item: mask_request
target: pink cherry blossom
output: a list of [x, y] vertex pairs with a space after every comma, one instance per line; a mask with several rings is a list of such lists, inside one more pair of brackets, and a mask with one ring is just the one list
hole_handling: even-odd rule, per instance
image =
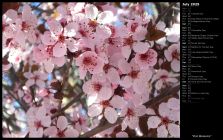
[[103, 60], [99, 57], [98, 57], [96, 53], [89, 51], [87, 51], [83, 53], [76, 59], [76, 65], [79, 66], [79, 71], [80, 77], [82, 80], [85, 76], [87, 72], [87, 71], [91, 73], [91, 74], [95, 74], [99, 73], [103, 71], [103, 67], [104, 65]]
[[135, 92], [141, 94], [149, 91], [145, 90], [149, 88], [146, 87], [148, 86], [147, 83], [150, 79], [152, 76], [152, 71], [149, 69], [140, 70], [139, 66], [133, 60], [129, 63], [128, 63], [124, 60], [120, 60], [119, 63], [119, 68], [122, 73], [127, 75], [121, 79], [120, 84], [122, 86], [126, 88], [130, 88], [132, 85]]
[[180, 137], [180, 129], [179, 125], [175, 122], [179, 122], [179, 114], [180, 116], [179, 109], [179, 99], [174, 98], [170, 98], [167, 103], [161, 103], [159, 106], [159, 110], [158, 108], [159, 114], [161, 116], [156, 116], [154, 110], [149, 109], [149, 115], [155, 115], [155, 116], [150, 116], [148, 119], [147, 124], [149, 129], [153, 129], [157, 128], [157, 136], [160, 137], [168, 137], [168, 133], [170, 136], [171, 137]]
[[104, 109], [104, 115], [108, 122], [112, 124], [114, 124], [116, 121], [118, 117], [118, 115], [114, 108], [111, 105], [108, 100], [103, 100], [105, 101], [102, 101], [99, 103], [94, 104], [89, 107], [88, 111], [88, 115], [91, 117], [97, 116], [101, 114]]
[[76, 111], [74, 111], [73, 114], [73, 120], [72, 118], [73, 122], [74, 128], [79, 131], [79, 133], [83, 131], [83, 132], [87, 132], [88, 130], [88, 125], [87, 121], [88, 121], [86, 116], [82, 115], [80, 115], [82, 114]]
[[79, 134], [77, 130], [72, 128], [73, 127], [68, 127], [68, 123], [66, 117], [62, 116], [58, 117], [56, 124], [56, 126], [51, 126], [44, 130], [44, 134], [50, 137], [57, 137], [61, 138], [66, 137], [78, 137]]
[[97, 96], [95, 97], [99, 100], [107, 100], [113, 95], [113, 91], [110, 84], [105, 81], [105, 80], [96, 79], [92, 79], [84, 83], [83, 87], [83, 91], [89, 95], [90, 96]]
[[77, 46], [76, 45], [75, 46], [76, 42], [73, 38], [70, 37], [74, 37], [76, 34], [77, 27], [76, 23], [69, 23], [63, 28], [60, 22], [53, 20], [48, 20], [48, 23], [50, 31], [45, 31], [43, 36], [40, 37], [45, 45], [50, 45], [51, 48], [53, 48], [49, 50], [52, 55], [56, 57], [61, 57], [65, 55], [66, 55], [67, 49], [67, 48], [72, 52], [74, 52], [78, 50]]
[[141, 67], [139, 68], [143, 68], [141, 69], [153, 66], [157, 63], [157, 52], [155, 50], [151, 49], [149, 49], [146, 53], [140, 54], [136, 54], [135, 58], [135, 62]]
[[173, 45], [169, 46], [167, 50], [165, 50], [164, 54], [167, 60], [167, 61], [171, 62], [171, 67], [173, 71], [178, 72], [180, 71], [180, 48], [179, 44], [171, 44]]
[[134, 128], [138, 127], [139, 123], [139, 117], [144, 115], [146, 110], [146, 107], [143, 105], [135, 106], [132, 104], [130, 104], [126, 106], [122, 109], [121, 116], [125, 117], [124, 118], [124, 119], [121, 126], [122, 126], [122, 130], [124, 130], [129, 126], [130, 129], [136, 129]]
[[116, 138], [124, 138], [128, 137], [128, 134], [125, 132], [119, 132], [116, 134]]
[[43, 88], [45, 85], [44, 79], [45, 81], [47, 78], [47, 74], [44, 73], [39, 71], [34, 71], [33, 73], [29, 72], [24, 73], [24, 75], [28, 80], [26, 82], [26, 86], [29, 87], [33, 85], [37, 85], [39, 88]]
[[85, 11], [86, 17], [90, 18], [92, 20], [96, 19], [97, 16], [97, 22], [103, 24], [110, 23], [113, 19], [113, 13], [110, 11], [104, 11], [100, 13], [99, 12], [97, 7], [91, 4], [87, 4], [85, 7]]
[[179, 81], [177, 80], [179, 79], [175, 78], [179, 76], [179, 74], [174, 74], [170, 73], [167, 71], [163, 69], [159, 69], [161, 70], [158, 70], [156, 74], [153, 76], [152, 81], [153, 82], [157, 82], [155, 83], [155, 87], [158, 91], [159, 90], [164, 87], [170, 84], [176, 83]]
[[33, 43], [35, 42], [37, 38], [35, 28], [37, 24], [37, 18], [33, 13], [32, 15], [31, 7], [29, 5], [25, 4], [23, 7], [22, 15], [16, 19], [16, 24], [15, 26], [16, 30], [15, 39], [21, 46], [25, 45], [25, 43], [26, 39]]
[[43, 129], [46, 127], [50, 127], [51, 121], [51, 120], [50, 116], [46, 114], [46, 109], [43, 107], [36, 108], [32, 107], [34, 108], [30, 108], [27, 113], [27, 118], [28, 116], [27, 120], [29, 128], [29, 137], [42, 137], [43, 135]]
[[174, 25], [170, 28], [166, 28], [165, 31], [167, 36], [167, 40], [170, 42], [171, 42], [175, 43], [179, 41], [180, 35], [180, 24], [172, 24]]

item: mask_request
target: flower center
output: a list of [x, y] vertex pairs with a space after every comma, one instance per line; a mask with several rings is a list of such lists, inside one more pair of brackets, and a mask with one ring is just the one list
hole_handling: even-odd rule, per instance
[[97, 22], [94, 20], [90, 20], [88, 24], [90, 27], [95, 28], [97, 27]]
[[64, 137], [65, 137], [64, 131], [60, 131], [60, 129], [57, 134], [57, 136], [61, 138]]
[[84, 30], [80, 29], [79, 32], [83, 37], [87, 37], [87, 34]]
[[132, 46], [132, 45], [134, 42], [132, 36], [128, 37], [130, 38], [125, 38], [124, 41], [124, 45], [127, 45]]
[[46, 52], [51, 56], [53, 56], [53, 47], [55, 46], [51, 45], [48, 45], [46, 49]]
[[41, 127], [42, 127], [41, 121], [36, 121], [35, 120], [34, 125], [37, 129]]
[[64, 42], [65, 41], [65, 37], [62, 35], [59, 36], [59, 41], [62, 42]]
[[52, 108], [50, 111], [50, 113], [54, 114], [55, 113], [58, 111], [56, 108]]
[[92, 65], [92, 59], [89, 57], [85, 57], [83, 60], [83, 64], [86, 65]]
[[99, 92], [102, 87], [103, 86], [99, 83], [94, 83], [93, 85], [93, 89], [98, 92]]
[[162, 124], [167, 126], [168, 124], [169, 122], [170, 124], [170, 119], [169, 121], [168, 117], [163, 117], [162, 119], [161, 117]]
[[127, 115], [128, 117], [133, 116], [135, 115], [134, 111], [132, 109], [128, 108], [127, 113]]
[[129, 74], [129, 76], [133, 78], [134, 79], [136, 79], [138, 76], [139, 71], [131, 71]]
[[172, 52], [172, 56], [174, 60], [175, 59], [179, 60], [179, 56], [180, 56], [178, 52], [176, 51], [178, 50], [176, 50]]
[[144, 61], [146, 61], [148, 59], [149, 55], [147, 54], [140, 54], [140, 59]]
[[25, 22], [23, 20], [21, 27], [22, 25], [22, 29], [20, 30], [24, 31], [27, 31], [30, 26]]
[[162, 75], [160, 78], [164, 80], [165, 80], [169, 77], [166, 75]]
[[110, 104], [108, 100], [104, 100], [103, 102], [102, 100], [100, 104], [104, 107], [104, 108], [110, 106]]
[[6, 47], [8, 47], [8, 46], [12, 40], [12, 38], [8, 38], [6, 41]]
[[138, 23], [133, 23], [131, 26], [131, 31], [134, 32], [135, 32], [136, 28], [138, 27]]
[[85, 121], [84, 119], [80, 118], [79, 117], [78, 121], [81, 126]]
[[113, 39], [112, 38], [108, 38], [108, 42], [110, 45], [114, 45], [115, 43]]
[[31, 78], [35, 80], [35, 81], [39, 79], [40, 77], [37, 75], [36, 75], [33, 77]]

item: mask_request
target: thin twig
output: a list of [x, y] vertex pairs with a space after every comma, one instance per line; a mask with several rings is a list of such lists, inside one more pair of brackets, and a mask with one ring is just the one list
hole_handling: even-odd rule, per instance
[[76, 101], [77, 103], [78, 99], [79, 101], [82, 95], [81, 92], [77, 97], [71, 100], [67, 105], [62, 108], [61, 109], [60, 111], [54, 114], [51, 118], [53, 119], [58, 116], [64, 113], [64, 111], [74, 104]]
[[2, 86], [6, 89], [4, 90], [7, 90], [7, 93], [18, 103], [25, 112], [27, 111], [27, 107], [18, 99], [12, 94], [14, 93], [10, 93], [12, 92], [8, 90], [10, 89], [6, 86], [4, 85]]
[[156, 25], [159, 21], [160, 21], [162, 17], [166, 15], [169, 11], [171, 8], [172, 10], [172, 6], [173, 6], [178, 2], [173, 2], [175, 3], [172, 3], [159, 15], [155, 22]]
[[[63, 79], [62, 84], [63, 89], [65, 89], [67, 86], [68, 80], [69, 76], [68, 78], [70, 68], [71, 68], [73, 60], [73, 58], [71, 58], [70, 61], [66, 66], [66, 70], [63, 75]], [[62, 98], [59, 103], [59, 112], [61, 110], [62, 100]]]

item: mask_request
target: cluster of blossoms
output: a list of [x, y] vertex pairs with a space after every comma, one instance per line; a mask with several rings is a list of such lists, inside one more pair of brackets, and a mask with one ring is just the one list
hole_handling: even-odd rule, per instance
[[[37, 26], [38, 19], [29, 5], [25, 4], [20, 12], [11, 9], [3, 14], [3, 58], [7, 58], [7, 63], [2, 64], [5, 72], [12, 68], [19, 69], [20, 64], [38, 65], [38, 70], [32, 70], [30, 69], [23, 73], [24, 78], [26, 79], [22, 89], [15, 91], [21, 99], [25, 101], [29, 107], [25, 115], [26, 116], [28, 129], [27, 134], [30, 137], [77, 137], [97, 127], [103, 119], [111, 124], [115, 124], [119, 118], [123, 119], [121, 125], [121, 129], [117, 131], [114, 126], [105, 131], [99, 133], [94, 137], [103, 137], [113, 135], [116, 137], [128, 137], [127, 129], [140, 130], [139, 120], [141, 116], [148, 116], [148, 130], [153, 129], [157, 129], [157, 137], [179, 137], [179, 110], [179, 96], [170, 99], [166, 102], [159, 103], [158, 112], [146, 106], [146, 103], [162, 93], [165, 88], [170, 88], [179, 82], [180, 62], [179, 23], [175, 23], [171, 28], [167, 28], [164, 22], [159, 22], [156, 26], [152, 16], [143, 11], [143, 6], [139, 4], [135, 4], [125, 11], [121, 10], [110, 3], [100, 5], [87, 3], [61, 3], [56, 9], [58, 17], [50, 17], [46, 19], [46, 29], [42, 32], [38, 31]], [[84, 81], [82, 89], [86, 97], [87, 105], [74, 107], [75, 110], [67, 115], [63, 113], [57, 115], [61, 110], [61, 105], [62, 99], [56, 98], [55, 95], [63, 91], [59, 88], [65, 84], [54, 86], [55, 83], [47, 81], [48, 75], [68, 63], [75, 64], [78, 70], [79, 78]], [[152, 23], [156, 29], [167, 34], [154, 40], [148, 39], [148, 27]], [[119, 19], [122, 24], [118, 26], [114, 24]], [[164, 67], [167, 63], [171, 68]], [[35, 94], [33, 94], [33, 88], [35, 88]], [[84, 108], [88, 109], [83, 112]]]

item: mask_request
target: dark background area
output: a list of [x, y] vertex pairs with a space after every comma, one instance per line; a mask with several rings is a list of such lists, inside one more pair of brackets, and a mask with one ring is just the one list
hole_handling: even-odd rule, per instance
[[[203, 75], [213, 82], [212, 84], [204, 85], [205, 84], [200, 85], [192, 86], [192, 91], [205, 91], [210, 92], [210, 95], [203, 101], [199, 103], [181, 103], [181, 139], [206, 139], [204, 138], [193, 138], [193, 135], [199, 136], [200, 135], [212, 135], [210, 139], [217, 139], [218, 132], [217, 134], [218, 129], [220, 130], [221, 123], [221, 119], [220, 115], [222, 112], [222, 103], [221, 99], [222, 89], [222, 75], [223, 70], [222, 68], [223, 64], [222, 55], [223, 49], [222, 40], [222, 36], [220, 36], [213, 41], [207, 42], [215, 47], [216, 54], [218, 58], [215, 62], [211, 61], [204, 61], [196, 62], [203, 66], [207, 71], [207, 75]], [[205, 17], [220, 17], [222, 12], [222, 4], [210, 1], [187, 1], [183, 0], [185, 1], [181, 1], [181, 9], [182, 7], [182, 3], [187, 2], [191, 3], [192, 2], [196, 2], [200, 3], [200, 7], [192, 7], [190, 11], [197, 12], [201, 12], [205, 13]], [[209, 24], [212, 26], [208, 26], [207, 31], [211, 34], [217, 34], [221, 35], [222, 31], [222, 18], [217, 22], [212, 22], [215, 24]], [[204, 26], [204, 23], [195, 23], [199, 26]]]

